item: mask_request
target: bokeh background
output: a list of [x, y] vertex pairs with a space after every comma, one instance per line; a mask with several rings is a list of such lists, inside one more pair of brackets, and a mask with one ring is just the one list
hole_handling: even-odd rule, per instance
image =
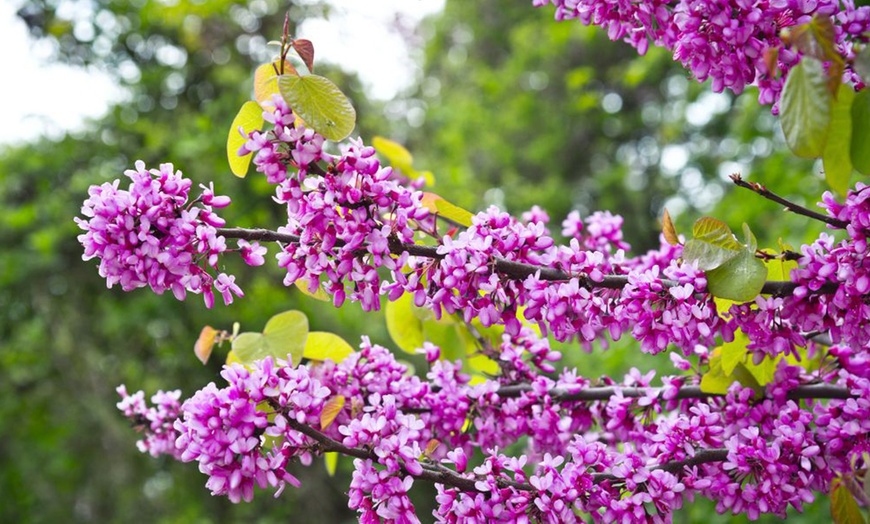
[[[349, 481], [349, 464], [343, 461], [335, 478], [328, 477], [321, 463], [294, 472], [304, 483], [277, 498], [259, 491], [252, 504], [235, 505], [209, 495], [197, 467], [142, 455], [135, 448], [136, 435], [115, 408], [117, 384], [136, 390], [181, 389], [187, 395], [218, 377], [222, 351], [204, 367], [191, 350], [202, 325], [229, 329], [238, 320], [244, 329], [257, 330], [276, 312], [297, 308], [308, 314], [312, 329], [336, 332], [352, 342], [364, 334], [390, 347], [382, 315], [364, 314], [353, 304], [338, 310], [283, 287], [277, 268], [251, 270], [234, 260], [226, 261], [247, 295], [230, 306], [206, 310], [200, 301], [107, 289], [93, 262], [83, 262], [74, 221], [89, 186], [117, 178], [139, 158], [152, 165], [170, 160], [197, 183], [212, 182], [235, 201], [223, 214], [235, 226], [276, 228], [282, 224], [282, 210], [270, 203], [271, 189], [260, 176], [240, 180], [230, 175], [224, 150], [228, 126], [241, 103], [249, 98], [253, 67], [270, 57], [265, 42], [279, 37], [284, 14], [289, 10], [295, 33], [313, 39], [319, 54], [318, 72], [336, 81], [355, 103], [359, 116], [357, 134], [367, 139], [379, 134], [405, 144], [415, 154], [415, 166], [435, 172], [434, 192], [472, 211], [494, 204], [518, 214], [536, 204], [549, 211], [557, 227], [568, 211], [610, 210], [625, 217], [625, 235], [637, 252], [657, 246], [660, 213], [666, 206], [683, 232], [701, 215], [716, 215], [736, 230], [747, 221], [763, 246], [776, 247], [779, 240], [796, 246], [816, 235], [820, 229], [730, 185], [727, 176], [736, 171], [810, 207], [824, 189], [818, 166], [789, 155], [768, 107], [759, 107], [751, 90], [740, 96], [710, 93], [709, 86], [697, 84], [664, 52], [653, 49], [642, 59], [626, 44], [609, 42], [602, 31], [552, 20], [552, 11], [532, 9], [530, 1], [492, 0], [407, 1], [394, 15], [375, 17], [350, 1], [41, 0], [11, 3], [9, 24], [28, 29], [29, 49], [39, 49], [40, 58], [7, 63], [1, 93], [6, 109], [35, 98], [47, 107], [66, 99], [77, 75], [106, 98], [91, 113], [105, 113], [84, 123], [17, 121], [4, 115], [0, 168], [0, 522], [355, 522], [343, 493]], [[588, 354], [571, 345], [562, 345], [566, 360], [586, 375], [623, 374], [633, 366], [669, 371], [668, 356], [641, 358], [630, 340]], [[676, 522], [726, 522], [743, 520], [716, 515], [710, 502], [687, 503]], [[825, 497], [793, 519], [809, 523], [828, 520]], [[360, 51], [351, 38], [380, 38], [383, 33], [396, 40], [377, 51]], [[432, 503], [432, 488], [421, 487], [416, 500], [424, 523]], [[371, 2], [369, 10], [394, 9], [396, 2]]]

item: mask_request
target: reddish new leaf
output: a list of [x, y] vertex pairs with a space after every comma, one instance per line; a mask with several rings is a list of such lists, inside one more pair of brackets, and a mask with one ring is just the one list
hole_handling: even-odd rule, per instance
[[292, 42], [292, 46], [302, 59], [309, 71], [313, 73], [314, 69], [314, 48], [312, 42], [306, 39], [297, 39]]

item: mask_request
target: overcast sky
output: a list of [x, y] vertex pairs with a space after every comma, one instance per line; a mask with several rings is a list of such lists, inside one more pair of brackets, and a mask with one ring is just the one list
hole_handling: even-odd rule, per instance
[[[50, 49], [31, 40], [24, 24], [15, 16], [16, 2], [3, 0], [0, 5], [0, 68], [6, 80], [0, 86], [0, 143], [13, 143], [30, 140], [42, 134], [56, 136], [82, 125], [84, 119], [101, 116], [111, 102], [123, 99], [123, 93], [108, 76], [94, 69], [73, 68], [52, 63], [48, 60]], [[402, 39], [393, 29], [393, 21], [398, 13], [410, 23], [415, 23], [425, 16], [440, 11], [445, 0], [332, 0], [333, 8], [329, 20], [308, 20], [301, 27], [299, 36], [315, 39], [318, 59], [338, 63], [345, 69], [356, 70], [369, 88], [370, 97], [388, 99], [413, 81], [418, 71]]]

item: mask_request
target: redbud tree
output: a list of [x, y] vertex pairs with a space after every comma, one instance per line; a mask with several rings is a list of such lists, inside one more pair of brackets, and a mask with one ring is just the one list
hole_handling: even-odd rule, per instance
[[[349, 138], [356, 122], [353, 106], [335, 85], [314, 73], [314, 45], [284, 33], [275, 59], [255, 70], [254, 99], [242, 105], [228, 136], [230, 171], [244, 177], [251, 165], [274, 186], [273, 201], [287, 210], [287, 222], [276, 229], [229, 228], [218, 212], [231, 203], [210, 184], [197, 189], [170, 163], [149, 170], [141, 161], [120, 181], [91, 187], [78, 221], [85, 260], [96, 258], [109, 287], [201, 295], [209, 307], [244, 297], [240, 283], [222, 270], [223, 257], [237, 255], [254, 267], [273, 262], [285, 270], [284, 284], [340, 308], [350, 300], [367, 312], [385, 308], [388, 328], [398, 350], [423, 354], [429, 368], [417, 375], [388, 350], [363, 338], [356, 349], [333, 333], [309, 332], [306, 316], [296, 310], [278, 313], [258, 332], [204, 328], [195, 346], [205, 361], [217, 343], [231, 345], [221, 377], [182, 401], [180, 391], [131, 394], [121, 385], [119, 408], [143, 432], [139, 450], [198, 464], [211, 494], [249, 503], [259, 487], [280, 493], [301, 483], [286, 467], [323, 461], [332, 472], [340, 456], [354, 462], [347, 502], [363, 522], [420, 522], [408, 493], [419, 483], [433, 483], [437, 492], [434, 519], [447, 522], [669, 522], [675, 509], [699, 496], [712, 499], [721, 513], [779, 515], [829, 495], [835, 522], [861, 522], [870, 498], [870, 286], [870, 189], [860, 182], [849, 188], [852, 173], [870, 174], [870, 49], [870, 8], [826, 0], [702, 0], [611, 2], [592, 0], [534, 0], [560, 20], [579, 19], [644, 52], [652, 45], [667, 48], [700, 82], [710, 78], [713, 91], [759, 88], [759, 102], [779, 115], [787, 144], [799, 157], [820, 158], [831, 190], [820, 197], [819, 210], [805, 208], [735, 174], [734, 184], [829, 228], [808, 246], [761, 249], [746, 223], [737, 237], [724, 222], [705, 216], [680, 235], [665, 212], [659, 250], [634, 255], [621, 235], [622, 218], [603, 211], [584, 217], [571, 212], [554, 235], [547, 212], [537, 207], [517, 218], [495, 207], [473, 214], [424, 189], [432, 175], [415, 171], [410, 153], [390, 140]], [[622, 337], [634, 338], [639, 352], [667, 355], [676, 372], [660, 377], [634, 369], [627, 376], [593, 378], [564, 366], [550, 339], [589, 349]]]

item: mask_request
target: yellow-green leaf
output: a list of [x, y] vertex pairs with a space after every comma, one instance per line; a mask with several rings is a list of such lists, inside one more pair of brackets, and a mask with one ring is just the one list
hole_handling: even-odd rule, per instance
[[470, 212], [443, 199], [436, 201], [435, 205], [439, 215], [444, 217], [466, 227], [470, 227], [472, 224], [472, 220], [473, 214]]
[[329, 140], [339, 141], [349, 136], [355, 127], [356, 113], [349, 100], [336, 85], [326, 78], [316, 75], [299, 76], [293, 75], [283, 75], [278, 78], [278, 86], [281, 94], [293, 110], [297, 114], [312, 128]]
[[324, 459], [327, 472], [330, 477], [334, 476], [336, 472], [339, 455], [339, 452], [324, 452]]
[[291, 365], [298, 365], [301, 360], [304, 350], [308, 333], [308, 319], [301, 311], [290, 310], [273, 316], [266, 324], [263, 333], [268, 349], [269, 354], [277, 358], [286, 359], [288, 355], [292, 358]]
[[422, 347], [425, 340], [423, 333], [423, 322], [414, 314], [412, 296], [404, 293], [397, 301], [388, 302], [385, 308], [385, 313], [387, 328], [390, 335], [395, 344], [402, 350], [408, 353], [414, 354], [418, 348]]
[[[277, 81], [280, 71], [280, 65], [278, 61], [261, 65], [255, 70], [254, 79], [254, 98], [261, 106], [267, 102], [271, 102], [273, 95], [280, 94]], [[296, 70], [289, 61], [284, 61], [284, 75], [298, 75]]]
[[467, 362], [469, 367], [474, 370], [490, 376], [494, 376], [498, 374], [500, 369], [498, 363], [483, 354], [477, 354], [468, 357]]
[[864, 518], [857, 503], [854, 496], [842, 480], [838, 478], [831, 483], [832, 490], [831, 493], [831, 512], [834, 524], [864, 524]]
[[412, 169], [413, 158], [410, 152], [403, 146], [396, 142], [380, 136], [375, 136], [371, 142], [376, 151], [386, 159], [390, 165], [408, 175], [408, 171]]
[[436, 194], [428, 192], [424, 192], [421, 202], [423, 206], [427, 208], [432, 213], [436, 214], [466, 227], [471, 227], [473, 214], [466, 210], [449, 202], [442, 197]]
[[[798, 263], [796, 261], [779, 258], [780, 259], [775, 259], [765, 260], [764, 262], [768, 270], [768, 279], [772, 281], [785, 281], [790, 280], [790, 275], [792, 270], [798, 267]], [[764, 250], [766, 253], [773, 254], [773, 252], [769, 250]]]
[[265, 338], [261, 333], [245, 332], [238, 335], [232, 340], [232, 351], [234, 358], [243, 364], [247, 365], [264, 358], [268, 355], [266, 348]]
[[721, 362], [722, 370], [726, 376], [730, 376], [738, 364], [744, 362], [747, 352], [747, 345], [751, 342], [743, 331], [738, 329], [734, 335], [734, 340], [726, 343], [719, 347], [721, 356]]
[[261, 128], [263, 123], [262, 109], [256, 102], [248, 101], [241, 108], [233, 121], [228, 134], [227, 145], [227, 155], [230, 168], [233, 174], [239, 177], [245, 177], [251, 160], [251, 153], [241, 156], [238, 155], [240, 148], [246, 143], [247, 138], [240, 133], [244, 132], [246, 134]]
[[295, 286], [304, 294], [316, 300], [328, 302], [332, 300], [330, 296], [319, 284], [319, 280], [317, 287], [312, 291], [310, 287], [309, 281], [303, 278], [295, 281]]
[[234, 363], [242, 364], [242, 361], [241, 361], [233, 350], [230, 350], [227, 354], [226, 360], [225, 363], [227, 365], [236, 364]]
[[845, 196], [849, 186], [850, 179], [853, 169], [850, 157], [850, 150], [852, 130], [852, 120], [851, 111], [855, 93], [851, 85], [843, 84], [838, 89], [837, 98], [833, 103], [831, 122], [822, 158], [825, 177], [827, 183], [838, 195]]
[[194, 351], [197, 358], [204, 364], [206, 364], [211, 354], [216, 341], [216, 337], [219, 331], [209, 326], [204, 326], [195, 344]]
[[341, 337], [333, 333], [316, 331], [308, 333], [303, 355], [303, 357], [312, 360], [323, 361], [328, 359], [338, 363], [354, 352], [352, 346]]
[[321, 429], [324, 430], [328, 428], [333, 422], [344, 406], [346, 401], [344, 395], [336, 395], [328, 400], [325, 404], [321, 412], [320, 419]]
[[775, 371], [777, 366], [777, 362], [783, 357], [780, 356], [774, 357], [766, 356], [759, 364], [755, 364], [751, 361], [742, 364], [760, 386], [765, 386], [773, 381]]
[[737, 364], [731, 374], [726, 374], [722, 367], [722, 361], [721, 350], [718, 348], [711, 353], [709, 364], [711, 368], [702, 377], [700, 385], [701, 390], [706, 393], [717, 394], [726, 394], [731, 385], [735, 382], [738, 382], [745, 386], [753, 388], [757, 394], [763, 393], [763, 389], [746, 369], [743, 364]]

